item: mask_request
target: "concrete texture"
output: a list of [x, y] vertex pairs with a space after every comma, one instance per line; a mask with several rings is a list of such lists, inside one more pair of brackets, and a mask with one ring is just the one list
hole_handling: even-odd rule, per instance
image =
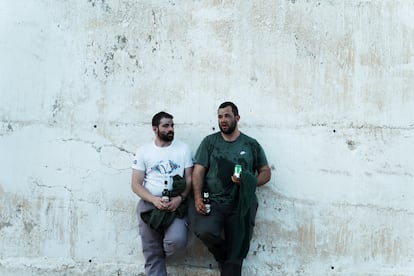
[[[260, 204], [255, 232], [242, 275], [414, 275], [414, 202], [414, 168], [412, 158], [414, 150], [414, 22], [414, 1], [287, 1], [175, 1], [89, 0], [63, 1], [41, 0], [9, 1], [0, 1], [0, 218], [0, 275], [143, 275], [143, 260], [134, 211], [137, 199], [130, 189], [130, 163], [137, 146], [152, 139], [150, 119], [155, 112], [165, 110], [175, 115], [176, 138], [187, 141], [194, 152], [203, 137], [217, 130], [216, 108], [222, 101], [231, 100], [238, 104], [241, 115], [240, 129], [257, 139], [266, 150], [273, 174], [270, 182], [258, 191]], [[169, 261], [170, 275], [218, 275], [217, 265], [198, 240], [192, 236], [186, 253]]]

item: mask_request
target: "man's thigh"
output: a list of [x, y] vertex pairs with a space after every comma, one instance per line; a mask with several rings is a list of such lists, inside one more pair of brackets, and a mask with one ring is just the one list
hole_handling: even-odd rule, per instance
[[210, 233], [214, 235], [220, 236], [224, 226], [225, 215], [218, 206], [212, 201], [212, 208], [210, 214], [206, 215], [203, 215], [196, 212], [193, 199], [188, 203], [190, 204], [189, 209], [190, 227], [195, 234], [206, 233]]

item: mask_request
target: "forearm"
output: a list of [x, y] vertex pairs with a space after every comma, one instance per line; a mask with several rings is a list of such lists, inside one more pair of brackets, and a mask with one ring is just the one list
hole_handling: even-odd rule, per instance
[[265, 166], [261, 168], [260, 167], [259, 172], [256, 178], [257, 178], [257, 186], [261, 186], [265, 184], [270, 180], [271, 174], [270, 168], [267, 166]]
[[204, 168], [199, 165], [195, 165], [192, 176], [192, 186], [195, 200], [196, 199], [200, 199], [201, 197], [203, 187], [204, 177]]
[[185, 170], [185, 174], [184, 176], [186, 181], [186, 185], [185, 189], [181, 194], [182, 196], [187, 197], [189, 194], [191, 190], [192, 182], [192, 173], [193, 169], [192, 167], [190, 168], [186, 168]]
[[203, 184], [201, 179], [197, 177], [194, 177], [193, 180], [192, 184], [194, 196], [195, 199], [200, 198], [201, 198]]
[[142, 200], [153, 203], [155, 196], [150, 193], [144, 186], [138, 184], [136, 185], [132, 185], [132, 189], [135, 194], [139, 196]]

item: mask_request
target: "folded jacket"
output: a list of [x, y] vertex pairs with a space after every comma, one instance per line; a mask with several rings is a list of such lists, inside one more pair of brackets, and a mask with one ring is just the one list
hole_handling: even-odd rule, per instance
[[237, 219], [234, 236], [234, 241], [231, 248], [230, 259], [236, 259], [245, 258], [248, 253], [250, 245], [250, 241], [252, 234], [253, 230], [253, 226], [251, 223], [251, 209], [252, 205], [257, 199], [255, 194], [257, 179], [252, 173], [245, 171], [241, 172], [240, 180], [239, 199], [237, 203]]
[[[164, 232], [171, 224], [175, 218], [182, 218], [186, 216], [187, 212], [187, 206], [188, 204], [186, 198], [174, 212], [164, 210], [160, 210], [154, 207], [153, 209], [146, 211], [140, 213], [142, 220], [146, 223], [153, 229], [160, 232]], [[175, 197], [180, 195], [184, 191], [186, 187], [186, 182], [184, 178], [176, 174], [173, 178], [173, 183], [171, 193], [171, 197]]]

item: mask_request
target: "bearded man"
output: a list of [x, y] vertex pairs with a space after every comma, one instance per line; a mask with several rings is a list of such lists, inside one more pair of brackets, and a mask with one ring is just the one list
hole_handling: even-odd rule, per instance
[[[194, 202], [190, 203], [189, 214], [191, 227], [196, 236], [205, 244], [218, 263], [222, 276], [241, 275], [242, 263], [248, 252], [253, 230], [258, 203], [255, 191], [257, 186], [262, 186], [270, 180], [271, 172], [264, 152], [258, 141], [239, 131], [238, 124], [240, 117], [237, 106], [231, 102], [224, 102], [218, 108], [217, 115], [220, 131], [209, 135], [203, 139], [194, 157], [194, 166], [192, 180], [192, 184], [194, 195]], [[206, 209], [201, 196], [207, 192], [209, 193], [211, 211]]]
[[[188, 224], [187, 219], [187, 196], [191, 188], [191, 180], [193, 163], [189, 147], [183, 142], [174, 140], [174, 129], [173, 116], [165, 112], [159, 112], [152, 117], [152, 127], [155, 136], [153, 142], [141, 146], [137, 151], [133, 161], [131, 186], [133, 191], [140, 199], [137, 206], [137, 212], [143, 253], [145, 260], [145, 271], [147, 276], [166, 276], [166, 257], [184, 249], [187, 243]], [[169, 200], [165, 200], [161, 197], [164, 189], [170, 191]]]

